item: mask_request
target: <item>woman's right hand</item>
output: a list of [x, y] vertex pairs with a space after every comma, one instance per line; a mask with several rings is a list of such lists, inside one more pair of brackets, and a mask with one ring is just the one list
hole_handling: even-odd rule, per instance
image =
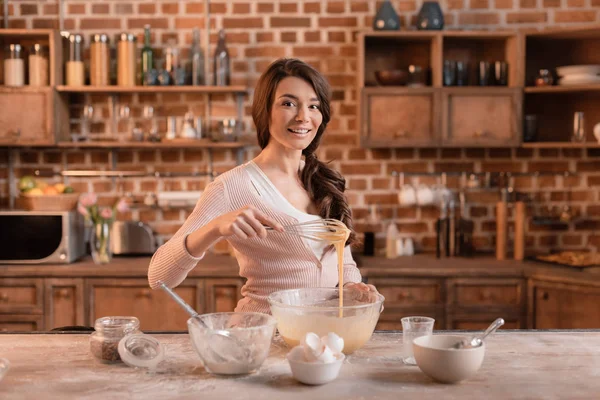
[[283, 226], [253, 206], [249, 205], [244, 207], [222, 215], [211, 221], [212, 227], [217, 230], [219, 236], [226, 237], [235, 236], [241, 239], [245, 239], [257, 237], [264, 238], [268, 235], [265, 227], [270, 227], [279, 232], [284, 232]]

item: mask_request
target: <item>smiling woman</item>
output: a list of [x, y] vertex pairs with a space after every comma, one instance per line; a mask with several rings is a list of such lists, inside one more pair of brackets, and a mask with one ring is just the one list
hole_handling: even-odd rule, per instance
[[[377, 292], [375, 287], [361, 283], [361, 276], [352, 257], [350, 246], [355, 240], [351, 212], [344, 194], [346, 181], [339, 173], [317, 159], [316, 152], [331, 116], [330, 109], [331, 89], [326, 79], [314, 68], [297, 59], [280, 59], [271, 64], [259, 80], [255, 91], [252, 112], [261, 151], [256, 158], [221, 175], [207, 187], [192, 213], [171, 240], [158, 249], [151, 261], [148, 274], [150, 286], [157, 289], [159, 280], [172, 287], [181, 283], [215, 241], [225, 238], [235, 250], [241, 276], [247, 278], [236, 311], [256, 311], [269, 313], [267, 296], [275, 291], [305, 287], [334, 287], [340, 282], [347, 282], [345, 287], [368, 299]], [[334, 247], [323, 241], [310, 241], [296, 235], [286, 234], [282, 226], [323, 219], [334, 218], [344, 223], [350, 231], [339, 260], [342, 265], [338, 276], [338, 259]], [[274, 228], [267, 235], [267, 227]]]

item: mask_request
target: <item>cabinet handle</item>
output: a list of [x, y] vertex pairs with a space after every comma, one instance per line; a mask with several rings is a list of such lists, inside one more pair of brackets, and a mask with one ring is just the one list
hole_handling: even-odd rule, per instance
[[8, 294], [4, 293], [1, 293], [0, 296], [0, 302], [8, 302], [9, 300], [9, 298]]
[[411, 136], [409, 132], [405, 130], [399, 130], [394, 133], [394, 138], [407, 138]]
[[545, 291], [542, 295], [542, 299], [544, 300], [548, 300], [549, 298], [549, 294], [546, 292]]
[[68, 300], [71, 298], [69, 291], [66, 289], [62, 289], [57, 292], [57, 297], [60, 298]]
[[150, 299], [152, 296], [151, 292], [149, 289], [146, 289], [142, 290], [137, 294], [136, 295], [137, 298], [145, 298]]

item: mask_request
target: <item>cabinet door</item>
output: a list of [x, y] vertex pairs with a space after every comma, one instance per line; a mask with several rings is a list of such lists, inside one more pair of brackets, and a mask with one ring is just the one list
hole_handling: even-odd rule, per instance
[[27, 332], [43, 330], [43, 315], [0, 315], [0, 332]]
[[[89, 321], [92, 326], [97, 318], [108, 316], [136, 316], [140, 321], [141, 330], [158, 331], [186, 331], [189, 315], [172, 299], [163, 290], [151, 290], [146, 279], [91, 279], [86, 282], [86, 291], [89, 297]], [[183, 300], [195, 308], [197, 312], [203, 313], [204, 309], [200, 307], [204, 294], [202, 281], [198, 280], [188, 279], [174, 290]]]
[[516, 89], [458, 88], [460, 89], [444, 89], [443, 99], [443, 131], [442, 146], [466, 146], [470, 147], [483, 146], [516, 146], [520, 143], [521, 133], [521, 114], [522, 94]]
[[45, 284], [45, 327], [47, 331], [58, 327], [75, 326], [79, 326], [84, 325], [84, 310], [83, 279], [46, 279]]
[[52, 100], [53, 93], [51, 88], [46, 88], [42, 89], [35, 89], [30, 92], [25, 89], [6, 89], [0, 96], [0, 144], [51, 144], [55, 142], [53, 137], [52, 126]]
[[437, 146], [439, 134], [438, 101], [439, 94], [432, 88], [410, 89], [368, 88], [363, 91], [363, 103], [361, 120], [362, 128], [362, 145], [366, 147], [392, 147]]
[[13, 278], [0, 279], [0, 313], [11, 314], [42, 314], [43, 310], [43, 283], [42, 279]]
[[519, 318], [509, 317], [493, 314], [488, 315], [480, 315], [474, 316], [470, 315], [448, 316], [448, 324], [447, 328], [453, 330], [486, 330], [494, 320], [499, 317], [503, 317], [506, 323], [498, 329], [525, 329], [524, 320]]
[[600, 288], [595, 287], [556, 283], [538, 282], [533, 282], [533, 329], [600, 329]]
[[450, 279], [448, 282], [449, 305], [453, 308], [461, 308], [465, 309], [476, 308], [486, 309], [493, 308], [513, 309], [515, 311], [524, 311], [525, 299], [525, 281], [521, 279], [493, 278], [460, 278], [458, 279]]
[[206, 307], [206, 312], [210, 313], [215, 312], [232, 312], [241, 298], [241, 288], [243, 285], [243, 280], [234, 278], [230, 279], [205, 279], [206, 299], [205, 303]]

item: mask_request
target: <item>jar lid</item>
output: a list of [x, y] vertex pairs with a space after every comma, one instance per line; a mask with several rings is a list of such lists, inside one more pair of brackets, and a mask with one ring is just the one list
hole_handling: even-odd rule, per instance
[[124, 32], [119, 35], [119, 40], [122, 41], [128, 41], [135, 42], [137, 39], [135, 35], [131, 33]]
[[155, 369], [160, 362], [164, 360], [164, 348], [158, 340], [151, 336], [142, 333], [138, 334], [132, 334], [126, 336], [119, 341], [118, 348], [119, 355], [124, 363], [131, 367]]
[[12, 52], [21, 52], [22, 50], [22, 46], [19, 44], [10, 44], [9, 46], [9, 50]]
[[106, 316], [108, 317], [103, 317], [96, 320], [94, 327], [96, 331], [102, 331], [108, 333], [113, 333], [116, 335], [121, 335], [121, 336], [133, 333], [139, 329], [139, 321], [136, 317], [130, 316]]
[[38, 43], [35, 43], [31, 48], [31, 53], [35, 54], [46, 53], [48, 50], [48, 46], [43, 45]]
[[109, 41], [108, 35], [103, 33], [98, 33], [100, 34], [96, 34], [92, 35], [92, 39], [91, 40], [92, 42], [101, 43], [108, 43]]
[[80, 34], [72, 34], [69, 36], [69, 40], [72, 42], [77, 43], [82, 43], [83, 41], [83, 36]]

